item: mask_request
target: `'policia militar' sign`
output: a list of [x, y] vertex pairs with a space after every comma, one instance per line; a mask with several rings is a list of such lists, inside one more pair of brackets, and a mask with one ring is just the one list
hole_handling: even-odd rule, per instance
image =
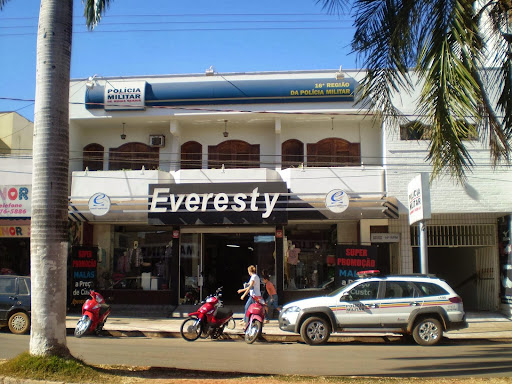
[[205, 183], [177, 184], [160, 184], [150, 185], [148, 223], [152, 225], [210, 225], [219, 224], [223, 225], [260, 224], [287, 224], [287, 187], [285, 182], [267, 182], [265, 183], [232, 183], [210, 184]]

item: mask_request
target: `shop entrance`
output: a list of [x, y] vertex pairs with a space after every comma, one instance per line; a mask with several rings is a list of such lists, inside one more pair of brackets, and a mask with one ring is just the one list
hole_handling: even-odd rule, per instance
[[204, 234], [204, 253], [203, 274], [204, 280], [203, 291], [205, 296], [215, 291], [219, 286], [223, 286], [223, 299], [226, 304], [237, 305], [241, 304], [240, 295], [237, 294], [237, 290], [243, 286], [243, 282], [248, 280], [247, 266], [258, 264], [258, 258], [255, 250], [254, 235], [236, 233], [238, 234]]
[[184, 304], [193, 304], [199, 302], [212, 293], [219, 287], [223, 286], [223, 300], [226, 305], [243, 305], [245, 301], [240, 300], [240, 295], [236, 292], [250, 279], [246, 268], [250, 265], [256, 265], [259, 275], [264, 268], [272, 275], [275, 270], [275, 240], [274, 233], [259, 233], [237, 232], [235, 233], [186, 233], [181, 235], [180, 268], [181, 279], [180, 286], [180, 302]]
[[[443, 279], [462, 297], [465, 310], [490, 311], [498, 310], [498, 302], [497, 283], [499, 279], [497, 257], [493, 248], [489, 247], [428, 247], [428, 263], [429, 273], [433, 274]], [[414, 248], [415, 264], [415, 271], [419, 273], [419, 250]]]

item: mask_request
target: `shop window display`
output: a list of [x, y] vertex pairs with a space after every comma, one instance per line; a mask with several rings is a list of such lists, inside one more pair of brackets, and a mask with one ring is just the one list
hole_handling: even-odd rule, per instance
[[165, 235], [148, 232], [138, 232], [136, 233], [119, 233], [118, 247], [114, 249], [114, 257], [112, 269], [111, 288], [116, 289], [168, 290], [170, 286], [170, 264], [172, 256], [172, 240], [169, 240], [170, 234]]
[[304, 225], [290, 227], [285, 229], [286, 235], [284, 254], [284, 286], [286, 290], [309, 289], [320, 289], [327, 288], [334, 280], [334, 265], [331, 260], [334, 260], [336, 239], [334, 237], [336, 232], [335, 227], [325, 226]]

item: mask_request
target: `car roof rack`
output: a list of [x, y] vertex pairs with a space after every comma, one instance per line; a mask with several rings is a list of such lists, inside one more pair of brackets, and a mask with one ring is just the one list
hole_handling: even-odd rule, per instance
[[432, 278], [436, 278], [438, 277], [434, 274], [429, 274], [415, 273], [411, 273], [409, 274], [402, 274], [390, 275], [391, 278], [391, 276], [400, 277], [425, 277]]

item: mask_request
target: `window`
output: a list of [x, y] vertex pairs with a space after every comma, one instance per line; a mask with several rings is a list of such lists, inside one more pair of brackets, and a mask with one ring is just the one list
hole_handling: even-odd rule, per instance
[[216, 146], [208, 146], [208, 168], [221, 168], [223, 164], [227, 168], [260, 168], [260, 147], [258, 143], [253, 145], [241, 140], [229, 140], [221, 143]]
[[159, 147], [152, 147], [142, 143], [133, 142], [125, 144], [117, 148], [110, 148], [109, 153], [109, 170], [139, 170], [144, 166], [145, 169], [150, 170], [158, 169], [159, 163]]
[[354, 301], [373, 300], [377, 299], [378, 290], [379, 286], [379, 281], [374, 281], [372, 282], [365, 282], [358, 285], [352, 288], [349, 293], [348, 297], [349, 301]]
[[195, 141], [188, 141], [181, 146], [181, 169], [202, 169], [202, 145]]
[[295, 139], [291, 139], [282, 143], [282, 169], [293, 167], [297, 167], [304, 163], [304, 144], [299, 140]]
[[420, 123], [422, 122], [414, 121], [400, 126], [400, 140], [428, 140], [430, 137], [430, 126]]
[[298, 225], [290, 225], [285, 227], [286, 240], [284, 246], [284, 289], [289, 290], [307, 289], [316, 288], [327, 289], [333, 286], [335, 267], [329, 260], [334, 260], [336, 239], [336, 225], [296, 224]]
[[26, 295], [30, 294], [30, 282], [28, 279], [24, 278], [20, 278], [18, 281], [19, 287], [19, 294], [22, 295]]
[[15, 278], [3, 278], [1, 279], [0, 280], [0, 294], [15, 294], [16, 292], [15, 282]]
[[87, 170], [94, 171], [103, 170], [103, 166], [104, 148], [101, 144], [93, 143], [84, 147], [83, 152], [83, 169], [89, 168]]
[[[431, 137], [431, 126], [422, 123], [418, 121], [414, 121], [400, 126], [400, 140], [429, 140]], [[469, 123], [461, 120], [457, 120], [454, 127], [458, 132], [458, 136], [463, 140], [478, 140], [478, 132], [475, 125]]]
[[361, 161], [360, 154], [360, 143], [351, 143], [345, 140], [338, 138], [327, 138], [314, 143], [307, 143], [307, 166], [312, 167], [332, 167], [347, 166], [360, 165]]
[[419, 293], [417, 291], [411, 283], [406, 281], [386, 281], [386, 287], [385, 291], [384, 298], [388, 299], [401, 298], [412, 298], [419, 297]]
[[435, 296], [448, 295], [449, 293], [443, 288], [438, 285], [433, 283], [423, 282], [415, 282], [416, 285], [420, 290], [424, 296]]

